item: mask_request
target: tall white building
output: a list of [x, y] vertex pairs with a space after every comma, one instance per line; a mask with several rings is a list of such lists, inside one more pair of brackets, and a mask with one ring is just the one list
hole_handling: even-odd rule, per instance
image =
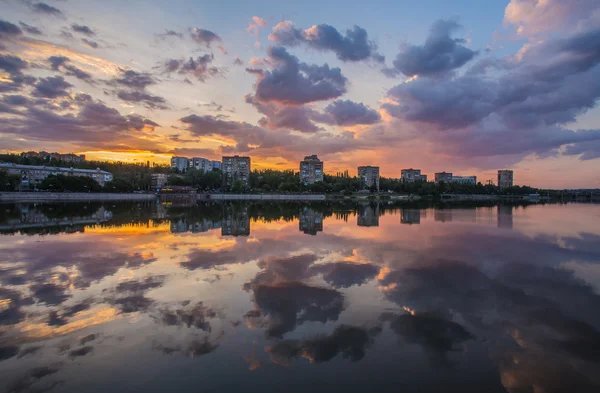
[[189, 166], [189, 159], [185, 157], [178, 157], [176, 156], [171, 158], [171, 168], [176, 169], [180, 172], [186, 172]]
[[212, 171], [213, 167], [212, 161], [207, 159], [198, 157], [195, 157], [189, 160], [189, 164], [190, 168], [192, 168], [206, 172]]

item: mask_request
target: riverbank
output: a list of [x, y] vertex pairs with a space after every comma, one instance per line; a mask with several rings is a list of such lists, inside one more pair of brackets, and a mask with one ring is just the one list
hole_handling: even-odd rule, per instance
[[112, 193], [63, 193], [41, 192], [2, 192], [0, 195], [0, 202], [12, 203], [25, 202], [70, 202], [93, 201], [151, 201], [156, 199], [156, 194]]
[[322, 201], [326, 200], [326, 196], [323, 194], [198, 194], [198, 200], [226, 200], [230, 201], [241, 200], [239, 201], [247, 200], [252, 201], [257, 200], [280, 201]]

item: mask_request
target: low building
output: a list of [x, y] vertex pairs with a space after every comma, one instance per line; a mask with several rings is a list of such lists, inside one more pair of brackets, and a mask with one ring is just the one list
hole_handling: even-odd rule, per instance
[[21, 189], [34, 188], [46, 178], [50, 175], [81, 176], [92, 178], [102, 186], [106, 183], [113, 180], [113, 175], [109, 172], [101, 170], [98, 168], [94, 170], [90, 169], [65, 168], [46, 166], [41, 166], [25, 165], [10, 163], [0, 163], [0, 170], [6, 170], [9, 174], [21, 176]]
[[189, 159], [185, 157], [172, 157], [171, 160], [171, 168], [176, 169], [180, 172], [186, 172], [189, 166]]
[[158, 191], [159, 190], [167, 184], [168, 180], [168, 175], [166, 174], [160, 173], [156, 173], [151, 175], [151, 184], [152, 190]]
[[477, 184], [477, 177], [475, 176], [463, 176], [453, 175], [452, 178], [451, 182], [454, 183], [464, 184], [475, 185]]
[[416, 169], [411, 168], [407, 169], [402, 169], [401, 172], [401, 181], [406, 182], [414, 182], [421, 181], [426, 182], [427, 180], [427, 175], [425, 175], [421, 174], [421, 169]]
[[85, 160], [85, 155], [80, 155], [72, 153], [68, 153], [64, 154], [55, 152], [50, 153], [43, 151], [40, 152], [32, 151], [21, 153], [21, 156], [29, 158], [38, 158], [44, 160], [53, 161], [61, 161], [73, 163], [83, 163]]
[[379, 166], [359, 166], [358, 169], [358, 176], [362, 181], [366, 188], [370, 188], [375, 186], [377, 191], [379, 191], [379, 177], [380, 179], [379, 170]]
[[251, 161], [250, 157], [242, 157], [237, 155], [235, 156], [226, 156], [222, 157], [223, 185], [231, 187], [235, 181], [241, 181], [245, 187], [249, 187], [249, 180], [251, 168]]
[[299, 177], [301, 183], [305, 185], [312, 184], [316, 182], [323, 182], [324, 167], [324, 163], [318, 159], [317, 155], [311, 155], [309, 156], [305, 156], [303, 161], [300, 161], [300, 173]]
[[452, 182], [453, 176], [453, 174], [452, 173], [444, 172], [438, 172], [440, 173], [435, 173], [435, 183], [445, 182], [447, 183]]
[[503, 170], [498, 170], [498, 187], [502, 189], [505, 188], [512, 187], [513, 185], [513, 170], [501, 169]]

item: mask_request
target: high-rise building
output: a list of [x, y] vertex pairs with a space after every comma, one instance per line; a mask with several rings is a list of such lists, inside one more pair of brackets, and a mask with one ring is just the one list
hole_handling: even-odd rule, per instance
[[322, 161], [318, 159], [317, 155], [312, 155], [310, 156], [305, 156], [303, 161], [300, 162], [300, 182], [305, 185], [323, 181], [324, 165]]
[[366, 188], [370, 188], [374, 185], [376, 188], [379, 192], [379, 167], [375, 166], [359, 166], [358, 169], [358, 176], [362, 181]]
[[451, 182], [455, 183], [464, 184], [474, 185], [477, 184], [477, 177], [475, 176], [463, 176], [453, 175], [451, 181]]
[[176, 156], [171, 158], [171, 168], [176, 169], [180, 172], [186, 172], [189, 166], [189, 159], [185, 157], [176, 157]]
[[212, 168], [215, 169], [222, 170], [222, 163], [219, 161], [212, 161]]
[[409, 169], [402, 169], [401, 172], [401, 181], [406, 182], [412, 182], [421, 181], [426, 182], [427, 180], [427, 175], [422, 175], [420, 169], [415, 169], [411, 168]]
[[212, 165], [212, 161], [207, 159], [198, 157], [194, 157], [189, 160], [189, 167], [192, 168], [206, 172], [208, 172], [212, 171], [213, 166]]
[[451, 182], [452, 182], [453, 176], [453, 174], [452, 173], [442, 172], [438, 172], [440, 173], [435, 173], [435, 183], [444, 182], [448, 183]]
[[513, 170], [501, 169], [503, 170], [498, 170], [498, 187], [502, 189], [503, 188], [512, 187], [513, 185]]
[[250, 157], [242, 157], [235, 155], [237, 156], [226, 156], [222, 157], [223, 184], [227, 186], [232, 186], [237, 179], [242, 182], [245, 187], [249, 187], [249, 180], [251, 168], [251, 161]]
[[151, 175], [151, 184], [152, 190], [156, 191], [160, 189], [167, 184], [168, 180], [168, 175], [163, 173], [156, 173]]

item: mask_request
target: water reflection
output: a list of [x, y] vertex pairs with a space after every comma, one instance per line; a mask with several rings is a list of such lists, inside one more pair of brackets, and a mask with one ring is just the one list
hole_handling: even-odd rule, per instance
[[[600, 289], [600, 205], [511, 205], [451, 206], [332, 203], [219, 203], [184, 206], [141, 204], [2, 205], [0, 247], [0, 391], [57, 391], [76, 392], [116, 390], [139, 391], [197, 391], [279, 390], [283, 382], [293, 391], [326, 390], [332, 384], [346, 391], [382, 390], [503, 392], [560, 391], [596, 392], [600, 387], [597, 369], [600, 362]], [[139, 371], [130, 364], [144, 364]]]

